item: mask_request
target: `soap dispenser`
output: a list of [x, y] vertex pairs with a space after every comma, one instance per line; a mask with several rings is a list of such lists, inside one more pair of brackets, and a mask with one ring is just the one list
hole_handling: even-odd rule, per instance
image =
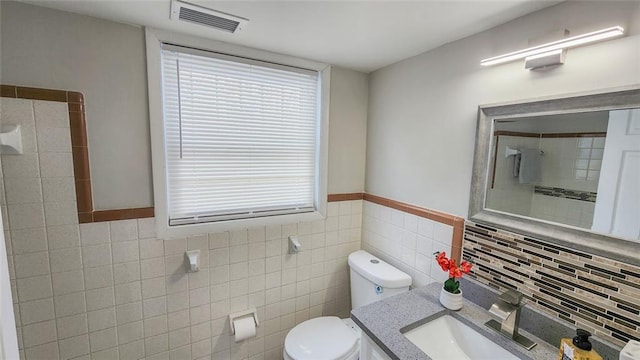
[[558, 360], [601, 360], [603, 359], [596, 351], [592, 349], [592, 345], [588, 339], [591, 335], [588, 331], [581, 329], [576, 330], [577, 335], [573, 339], [567, 338], [563, 338], [561, 341]]

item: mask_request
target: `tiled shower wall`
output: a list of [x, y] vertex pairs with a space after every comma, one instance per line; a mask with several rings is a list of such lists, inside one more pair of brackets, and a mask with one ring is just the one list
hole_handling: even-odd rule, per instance
[[[595, 202], [572, 199], [564, 196], [553, 196], [545, 191], [535, 191], [533, 184], [520, 184], [517, 177], [513, 176], [514, 156], [505, 157], [506, 147], [515, 148], [538, 148], [544, 152], [541, 158], [541, 181], [536, 185], [556, 189], [556, 192], [593, 193], [597, 191], [600, 168], [605, 138], [596, 134], [566, 134], [574, 137], [535, 137], [541, 134], [530, 134], [526, 136], [506, 135], [497, 136], [493, 146], [497, 143], [497, 154], [491, 161], [496, 163], [491, 186], [487, 193], [487, 207], [515, 214], [553, 221], [584, 228], [591, 228]], [[576, 210], [568, 212], [567, 207]]]
[[433, 252], [446, 251], [449, 257], [452, 243], [453, 227], [439, 222], [371, 202], [365, 200], [363, 214], [362, 237], [362, 248], [368, 251], [400, 269], [411, 276], [413, 280], [413, 287], [425, 285], [435, 281], [442, 282], [447, 279], [447, 273], [443, 272], [434, 260]]
[[[545, 152], [542, 158], [542, 181], [538, 185], [562, 189], [566, 192], [585, 193], [597, 193], [598, 184], [605, 140], [604, 136], [595, 137], [585, 136], [557, 138], [540, 138], [538, 147]], [[533, 196], [531, 208], [531, 216], [541, 219], [553, 221], [584, 228], [590, 229], [592, 225], [595, 206], [595, 201], [576, 200], [565, 197], [557, 197], [544, 195], [537, 191]], [[574, 209], [574, 211], [566, 211], [567, 208]]]
[[491, 167], [495, 166], [495, 172], [490, 180], [493, 183], [487, 192], [487, 207], [497, 209], [520, 215], [529, 216], [531, 209], [533, 186], [532, 184], [520, 184], [518, 178], [513, 176], [514, 156], [505, 157], [507, 146], [513, 149], [524, 148], [534, 148], [538, 147], [538, 138], [502, 135], [494, 138], [498, 140], [492, 142], [492, 146], [497, 146], [497, 154], [495, 148], [491, 151], [497, 155], [491, 159]]
[[[565, 197], [545, 195], [535, 192], [532, 196], [532, 203], [530, 216], [538, 219], [561, 223], [583, 228], [587, 229], [591, 229], [594, 217], [595, 201], [588, 201], [572, 199]], [[581, 195], [587, 193], [580, 193]]]
[[475, 263], [471, 276], [482, 283], [500, 291], [512, 288], [519, 290], [530, 300], [529, 305], [573, 326], [589, 330], [594, 334], [621, 347], [632, 339], [640, 341], [640, 267], [616, 261], [599, 256], [565, 248], [518, 234], [467, 221], [465, 228], [463, 248], [463, 257]]
[[[363, 200], [329, 202], [327, 219], [322, 221], [263, 227], [170, 240], [156, 239], [153, 218], [92, 223], [78, 225], [67, 107], [65, 103], [2, 98], [0, 105], [0, 121], [4, 124], [23, 124], [24, 155], [2, 155], [3, 190], [1, 199], [20, 352], [23, 359], [264, 359], [281, 359], [285, 334], [299, 322], [321, 315], [349, 316], [350, 300], [347, 254], [360, 248]], [[256, 307], [261, 322], [255, 338], [237, 344], [230, 335], [228, 314]], [[200, 272], [186, 273], [184, 253], [188, 249], [200, 249], [202, 262]], [[297, 255], [287, 255], [288, 235], [298, 235], [303, 248]]]

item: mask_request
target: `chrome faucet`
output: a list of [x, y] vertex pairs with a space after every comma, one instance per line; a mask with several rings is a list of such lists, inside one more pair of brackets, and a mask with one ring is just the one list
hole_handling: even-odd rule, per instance
[[523, 298], [523, 294], [515, 290], [509, 290], [499, 295], [495, 304], [494, 302], [488, 312], [495, 318], [486, 322], [485, 325], [514, 340], [515, 342], [529, 350], [537, 344], [518, 333], [521, 310], [527, 302]]

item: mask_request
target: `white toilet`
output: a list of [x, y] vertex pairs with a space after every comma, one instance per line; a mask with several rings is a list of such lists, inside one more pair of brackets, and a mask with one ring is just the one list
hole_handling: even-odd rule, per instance
[[[285, 360], [356, 360], [359, 356], [359, 350], [360, 330], [351, 318], [343, 319], [333, 316], [325, 316], [311, 319], [303, 322], [293, 328], [286, 336], [284, 345], [283, 356]], [[361, 250], [350, 254], [348, 260], [350, 271], [351, 299], [352, 308], [357, 308], [402, 292], [408, 291], [412, 281], [410, 276], [365, 251]]]

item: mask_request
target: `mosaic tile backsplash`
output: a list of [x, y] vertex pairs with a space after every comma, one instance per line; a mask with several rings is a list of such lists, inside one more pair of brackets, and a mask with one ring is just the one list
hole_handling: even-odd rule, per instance
[[465, 225], [463, 248], [463, 258], [476, 264], [472, 270], [471, 277], [484, 284], [500, 291], [512, 288], [522, 292], [529, 300], [528, 305], [569, 323], [578, 328], [584, 328], [603, 339], [622, 347], [630, 340], [640, 340], [640, 267], [616, 261], [595, 255], [569, 249], [522, 235], [467, 221]]
[[595, 203], [597, 195], [597, 193], [595, 192], [565, 189], [563, 188], [540, 186], [536, 185], [534, 188], [534, 193], [544, 195], [555, 197], [564, 198], [583, 201], [591, 202]]

